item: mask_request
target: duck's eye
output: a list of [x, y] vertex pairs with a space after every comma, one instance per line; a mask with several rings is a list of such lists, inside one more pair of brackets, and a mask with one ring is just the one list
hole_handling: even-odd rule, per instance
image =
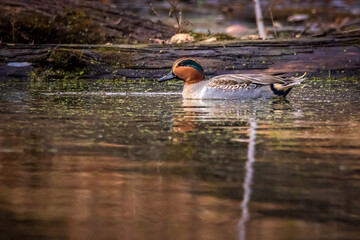
[[204, 71], [200, 64], [195, 61], [191, 59], [187, 59], [182, 61], [177, 65], [180, 66], [191, 67], [195, 69], [202, 74], [204, 73]]

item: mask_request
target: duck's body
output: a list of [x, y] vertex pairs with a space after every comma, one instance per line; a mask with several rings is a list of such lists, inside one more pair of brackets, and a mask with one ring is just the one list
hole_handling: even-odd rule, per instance
[[197, 83], [185, 85], [182, 94], [184, 98], [207, 99], [236, 99], [259, 98], [270, 98], [278, 96], [286, 96], [292, 87], [294, 85], [300, 83], [291, 79], [284, 79], [280, 77], [262, 74], [227, 74], [218, 76], [206, 81], [201, 81]]
[[204, 75], [203, 70], [198, 61], [192, 58], [182, 58], [175, 62], [171, 72], [166, 76], [158, 80], [163, 81], [175, 78], [183, 79], [186, 82], [182, 94], [184, 98], [203, 99], [237, 99], [260, 98], [284, 97], [289, 93], [293, 86], [300, 83], [305, 79], [302, 77], [283, 77], [264, 74], [229, 74], [217, 76], [208, 80], [204, 80]]

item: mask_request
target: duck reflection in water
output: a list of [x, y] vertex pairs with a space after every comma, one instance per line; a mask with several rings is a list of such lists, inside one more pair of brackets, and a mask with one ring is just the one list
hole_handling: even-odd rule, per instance
[[183, 133], [183, 135], [178, 135], [172, 139], [177, 142], [187, 141], [187, 133], [197, 131], [203, 128], [219, 127], [222, 128], [240, 128], [247, 132], [248, 138], [237, 138], [232, 140], [238, 142], [247, 142], [248, 146], [244, 177], [242, 187], [242, 201], [240, 205], [241, 215], [238, 224], [238, 240], [246, 240], [246, 235], [247, 223], [250, 217], [249, 209], [249, 205], [251, 197], [251, 187], [253, 179], [255, 158], [256, 134], [256, 130], [258, 126], [256, 119], [256, 113], [264, 111], [272, 114], [276, 114], [291, 108], [289, 101], [283, 99], [270, 101], [259, 100], [258, 102], [246, 102], [219, 100], [215, 101], [197, 100], [184, 100], [182, 105], [183, 109], [183, 113], [174, 117], [173, 126], [174, 133]]
[[182, 111], [175, 113], [174, 112], [172, 130], [176, 133], [182, 133], [195, 131], [201, 128], [205, 123], [206, 127], [239, 127], [239, 126], [243, 127], [248, 125], [249, 119], [254, 119], [257, 115], [278, 116], [292, 109], [291, 102], [285, 99], [268, 99], [244, 100], [240, 101], [236, 100], [208, 100], [188, 99], [184, 99], [182, 103]]

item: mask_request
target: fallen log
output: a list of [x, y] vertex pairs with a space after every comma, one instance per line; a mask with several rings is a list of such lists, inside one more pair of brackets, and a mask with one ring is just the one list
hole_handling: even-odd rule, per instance
[[[263, 72], [273, 74], [297, 75], [307, 72], [308, 76], [328, 77], [329, 75], [335, 77], [360, 77], [360, 35], [333, 36], [325, 38], [254, 41], [232, 41], [209, 43], [200, 43], [188, 45], [62, 45], [0, 45], [0, 77], [19, 76], [25, 77], [29, 71], [35, 71], [37, 76], [43, 77], [42, 72], [51, 70], [53, 74], [47, 74], [46, 78], [62, 78], [63, 76], [60, 72], [69, 72], [80, 78], [113, 78], [136, 79], [140, 78], [155, 79], [165, 74], [171, 67], [174, 61], [178, 58], [187, 56], [197, 58], [205, 68], [205, 74], [209, 76], [230, 73], [252, 73]], [[32, 67], [24, 67], [25, 71], [19, 71], [20, 68], [9, 66], [9, 62], [32, 62]]]

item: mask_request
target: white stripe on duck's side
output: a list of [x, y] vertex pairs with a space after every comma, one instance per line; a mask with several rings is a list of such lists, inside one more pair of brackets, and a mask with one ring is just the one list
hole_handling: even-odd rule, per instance
[[183, 98], [196, 99], [235, 99], [258, 98], [270, 98], [275, 96], [269, 85], [259, 86], [252, 84], [247, 85], [245, 84], [234, 84], [230, 81], [223, 81], [223, 85], [219, 85], [212, 79], [189, 85], [185, 85], [182, 94]]
[[171, 72], [166, 76], [158, 80], [163, 81], [174, 78], [178, 78], [185, 81], [185, 85], [182, 94], [184, 98], [193, 99], [236, 99], [259, 98], [270, 98], [280, 96], [285, 97], [295, 85], [300, 84], [304, 79], [305, 74], [300, 77], [284, 77], [265, 74], [228, 74], [217, 76], [209, 80], [204, 80], [204, 72], [199, 62], [192, 58], [182, 58], [175, 62]]

